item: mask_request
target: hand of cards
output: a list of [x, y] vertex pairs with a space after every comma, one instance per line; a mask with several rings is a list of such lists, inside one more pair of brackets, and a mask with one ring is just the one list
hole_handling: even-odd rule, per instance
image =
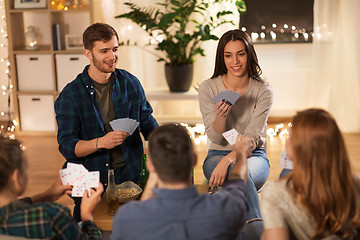
[[89, 194], [90, 194], [90, 189], [93, 188], [98, 187], [99, 185], [100, 176], [99, 171], [95, 171], [89, 172], [82, 164], [68, 163], [67, 168], [60, 170], [59, 171], [60, 177], [63, 185], [68, 185], [68, 184], [73, 186], [72, 193], [72, 197], [82, 197], [86, 189], [87, 189]]
[[240, 96], [240, 94], [234, 91], [224, 91], [219, 93], [213, 98], [213, 102], [216, 104], [220, 101], [224, 100], [227, 103], [231, 105], [232, 105], [237, 101]]
[[123, 118], [119, 119], [116, 119], [109, 122], [109, 123], [114, 131], [122, 131], [126, 132], [130, 135], [132, 135], [135, 130], [138, 126], [140, 124], [136, 120], [127, 118]]

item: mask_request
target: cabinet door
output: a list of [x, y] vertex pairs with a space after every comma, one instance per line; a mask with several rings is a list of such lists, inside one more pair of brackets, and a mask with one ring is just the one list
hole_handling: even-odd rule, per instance
[[57, 89], [59, 92], [70, 82], [75, 79], [78, 74], [82, 72], [85, 66], [89, 64], [89, 59], [86, 58], [84, 54], [56, 54], [55, 57], [56, 61], [57, 83]]
[[54, 100], [52, 95], [18, 95], [19, 101], [20, 121], [21, 131], [54, 131], [56, 130], [55, 121], [55, 114], [53, 104]]
[[16, 57], [17, 70], [18, 82], [18, 91], [53, 91], [54, 89], [53, 69], [51, 64], [52, 60], [50, 54], [17, 54]]

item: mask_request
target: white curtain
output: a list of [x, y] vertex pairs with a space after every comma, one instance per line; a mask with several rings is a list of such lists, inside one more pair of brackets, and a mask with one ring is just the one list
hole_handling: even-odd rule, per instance
[[342, 131], [347, 132], [360, 132], [360, 0], [314, 0], [314, 28], [313, 51], [313, 78], [310, 84], [310, 101], [312, 106], [324, 108], [331, 112], [336, 119]]

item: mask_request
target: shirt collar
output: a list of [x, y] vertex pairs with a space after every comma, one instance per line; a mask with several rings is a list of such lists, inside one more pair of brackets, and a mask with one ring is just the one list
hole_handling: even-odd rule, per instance
[[22, 198], [24, 199], [19, 199], [10, 203], [9, 204], [4, 206], [0, 208], [0, 215], [8, 214], [8, 213], [23, 209], [28, 206], [32, 202], [30, 198]]
[[[91, 96], [94, 97], [95, 95], [94, 83], [92, 81], [88, 73], [88, 68], [89, 70], [90, 65], [87, 65], [84, 69], [81, 75], [81, 79], [86, 88], [86, 89]], [[112, 84], [116, 83], [118, 80], [117, 76], [117, 72], [115, 70], [111, 77], [113, 78], [112, 80]]]
[[154, 189], [153, 191], [157, 198], [172, 199], [178, 200], [182, 199], [186, 199], [195, 197], [199, 195], [197, 191], [195, 186], [193, 186], [186, 188], [177, 190], [173, 189], [160, 189], [162, 188]]

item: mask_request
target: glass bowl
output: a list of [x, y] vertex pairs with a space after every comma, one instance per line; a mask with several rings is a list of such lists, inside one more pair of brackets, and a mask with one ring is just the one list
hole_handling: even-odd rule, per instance
[[122, 204], [130, 201], [138, 199], [142, 192], [143, 191], [140, 186], [131, 181], [126, 181], [116, 186], [118, 195], [118, 202]]

